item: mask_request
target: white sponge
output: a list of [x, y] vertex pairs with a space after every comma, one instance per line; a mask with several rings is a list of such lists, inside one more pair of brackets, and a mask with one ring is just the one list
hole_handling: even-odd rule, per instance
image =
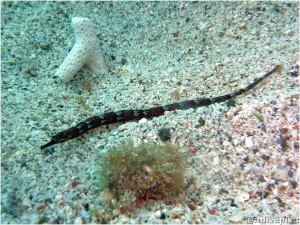
[[60, 77], [63, 81], [67, 82], [71, 80], [74, 76], [82, 67], [85, 63], [90, 68], [93, 73], [98, 74], [105, 74], [107, 70], [104, 59], [103, 55], [102, 55], [99, 42], [94, 32], [93, 27], [91, 21], [87, 18], [74, 17], [72, 20], [72, 26], [75, 32], [76, 43], [75, 44], [56, 72], [56, 75]]

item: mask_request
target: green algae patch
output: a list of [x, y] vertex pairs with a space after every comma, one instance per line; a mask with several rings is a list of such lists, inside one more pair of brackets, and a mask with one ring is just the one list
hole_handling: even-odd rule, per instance
[[257, 112], [255, 112], [254, 115], [257, 119], [258, 117], [258, 119], [260, 122], [264, 122], [264, 119], [262, 115]]
[[79, 96], [75, 98], [84, 109], [87, 110], [89, 109], [89, 107], [86, 103], [83, 97], [81, 96]]
[[130, 206], [132, 207], [139, 206], [143, 203], [147, 204], [147, 201], [154, 200], [174, 200], [185, 187], [184, 176], [184, 172], [187, 166], [185, 153], [180, 152], [180, 148], [168, 144], [160, 146], [153, 143], [144, 143], [136, 147], [134, 145], [131, 141], [126, 144], [120, 145], [116, 147], [109, 149], [105, 155], [101, 155], [95, 162], [100, 187], [102, 190], [106, 190], [114, 194], [115, 199], [123, 206], [127, 208]]

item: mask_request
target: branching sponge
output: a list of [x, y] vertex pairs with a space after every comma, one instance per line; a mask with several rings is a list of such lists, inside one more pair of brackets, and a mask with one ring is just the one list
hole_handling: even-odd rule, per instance
[[107, 69], [105, 65], [105, 61], [100, 48], [100, 44], [95, 33], [94, 32], [93, 27], [91, 21], [87, 18], [74, 17], [72, 20], [72, 26], [75, 32], [76, 43], [56, 72], [56, 75], [60, 77], [63, 81], [67, 82], [71, 80], [74, 76], [82, 67], [85, 63], [90, 68], [93, 73], [98, 74], [102, 74], [106, 73]]

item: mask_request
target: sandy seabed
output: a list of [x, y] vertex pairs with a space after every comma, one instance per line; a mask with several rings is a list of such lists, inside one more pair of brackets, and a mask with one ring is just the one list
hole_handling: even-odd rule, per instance
[[[299, 172], [298, 168], [299, 152], [299, 3], [295, 1], [277, 2], [114, 2], [2, 2], [1, 85], [1, 223], [218, 223], [246, 223], [253, 219], [255, 223], [276, 218], [299, 223]], [[113, 204], [103, 204], [94, 174], [97, 163], [94, 159], [111, 148], [130, 139], [136, 144], [149, 141], [162, 145], [157, 132], [163, 128], [171, 128], [171, 143], [178, 146], [186, 153], [189, 166], [185, 174], [186, 187], [175, 201], [150, 201], [144, 206], [123, 214], [118, 208], [117, 200], [112, 198]], [[273, 75], [253, 89], [235, 99], [234, 106], [222, 103], [200, 108], [174, 112], [141, 123], [137, 121], [93, 130], [80, 138], [56, 145], [43, 152], [39, 147], [47, 142], [53, 134], [68, 128], [89, 117], [123, 109], [144, 109], [186, 100], [223, 95], [244, 87], [256, 78], [277, 66], [282, 65], [283, 71]], [[84, 66], [70, 83], [63, 83], [54, 73], [74, 44], [75, 38], [70, 22], [73, 17], [87, 17], [91, 19], [109, 70], [105, 76], [96, 76]]]

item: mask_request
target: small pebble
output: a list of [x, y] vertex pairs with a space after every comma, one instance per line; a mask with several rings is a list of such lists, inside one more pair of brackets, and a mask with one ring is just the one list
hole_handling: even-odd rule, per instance
[[75, 198], [76, 196], [77, 198], [77, 193], [76, 192], [72, 192], [66, 195], [66, 199], [69, 201]]
[[142, 124], [148, 121], [147, 120], [146, 118], [141, 118], [143, 119], [139, 120], [140, 121], [137, 123]]
[[11, 148], [7, 146], [3, 146], [2, 149], [2, 153], [6, 153], [11, 154], [12, 153], [12, 149]]
[[230, 222], [235, 223], [242, 223], [244, 219], [245, 218], [241, 215], [236, 215], [238, 214], [234, 215], [230, 218]]
[[274, 172], [273, 176], [275, 180], [280, 181], [286, 181], [288, 177], [288, 173], [287, 169], [276, 169]]
[[238, 196], [237, 200], [240, 202], [244, 202], [250, 199], [248, 198], [250, 197], [248, 193], [242, 193]]
[[264, 154], [260, 157], [263, 159], [267, 161], [270, 159], [270, 156]]
[[104, 203], [109, 204], [113, 198], [113, 194], [110, 192], [108, 192], [104, 191], [100, 193], [99, 201], [102, 202], [106, 202]]
[[250, 164], [248, 164], [245, 168], [245, 172], [248, 173], [251, 171], [253, 166]]
[[76, 181], [72, 181], [71, 184], [72, 188], [75, 188], [79, 183]]
[[205, 121], [201, 116], [198, 120], [199, 126], [201, 126], [205, 125]]
[[208, 212], [209, 214], [214, 215], [216, 214], [216, 209], [210, 209]]
[[298, 137], [298, 130], [295, 129], [291, 131], [291, 134], [294, 139], [297, 139]]
[[258, 166], [252, 166], [252, 172], [258, 175], [261, 175], [262, 173], [262, 168]]
[[188, 204], [189, 209], [193, 211], [197, 209], [197, 207], [192, 204]]
[[280, 128], [280, 133], [283, 134], [287, 133], [288, 131], [288, 129], [286, 128], [282, 128], [281, 130]]
[[93, 143], [95, 143], [97, 140], [97, 138], [92, 137], [91, 139], [90, 137], [90, 142]]
[[31, 203], [29, 199], [28, 198], [24, 198], [22, 202], [22, 206], [26, 208], [29, 208], [31, 205]]
[[86, 220], [90, 218], [90, 214], [85, 210], [83, 208], [80, 212], [80, 215]]
[[83, 224], [83, 222], [81, 218], [82, 217], [78, 217], [74, 220], [74, 224]]
[[282, 137], [280, 137], [280, 145], [282, 149], [282, 151], [286, 151], [288, 147], [288, 143], [286, 139]]
[[159, 210], [155, 212], [155, 215], [157, 218], [161, 218], [161, 211]]
[[215, 166], [219, 164], [220, 160], [219, 161], [219, 156], [217, 156], [213, 158], [213, 165]]
[[252, 148], [253, 146], [253, 142], [251, 138], [250, 137], [246, 137], [245, 142], [245, 146], [248, 148]]
[[300, 74], [296, 71], [292, 71], [291, 73], [290, 71], [290, 76], [292, 77], [296, 77]]

